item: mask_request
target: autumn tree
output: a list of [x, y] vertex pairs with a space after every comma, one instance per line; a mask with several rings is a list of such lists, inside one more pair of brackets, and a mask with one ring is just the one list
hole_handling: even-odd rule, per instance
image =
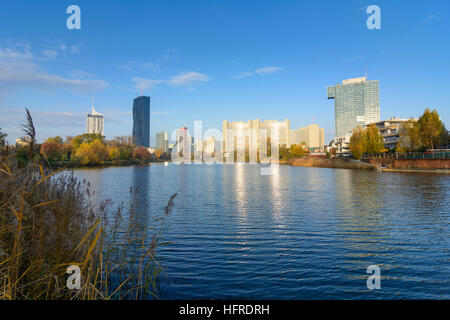
[[403, 125], [399, 130], [399, 142], [397, 146], [397, 152], [408, 152], [419, 151], [427, 149], [432, 149], [447, 142], [447, 131], [436, 110], [431, 111], [427, 108], [421, 117], [416, 121], [411, 120]]
[[132, 157], [135, 159], [146, 161], [150, 160], [151, 156], [151, 155], [147, 148], [143, 147], [139, 147], [134, 150]]
[[375, 124], [371, 124], [364, 130], [365, 142], [364, 149], [364, 153], [374, 154], [378, 154], [383, 152], [384, 151], [384, 147], [383, 138]]
[[362, 154], [364, 154], [365, 150], [365, 145], [366, 141], [365, 134], [364, 130], [359, 126], [354, 130], [353, 129], [353, 133], [350, 139], [350, 150], [354, 158], [359, 159], [357, 160], [361, 159]]
[[135, 145], [132, 141], [132, 137], [130, 136], [119, 136], [114, 138], [116, 139], [105, 141], [107, 145], [113, 148], [117, 148], [119, 152], [119, 159], [124, 160], [130, 160], [132, 156], [134, 149]]
[[108, 153], [106, 147], [101, 140], [97, 139], [90, 142], [83, 142], [76, 151], [75, 158], [81, 161], [83, 165], [90, 164], [97, 164], [108, 159], [109, 158]]
[[157, 159], [161, 159], [161, 157], [163, 154], [162, 150], [158, 149], [156, 149], [155, 152], [154, 152]]
[[420, 135], [420, 129], [415, 120], [411, 120], [400, 126], [399, 131], [399, 140], [397, 146], [397, 151], [402, 153], [411, 152], [415, 151], [421, 148], [422, 146]]
[[41, 145], [40, 149], [40, 153], [49, 161], [61, 160], [61, 158], [63, 154], [63, 148], [62, 144], [54, 141], [46, 141]]
[[308, 149], [305, 142], [303, 142], [299, 145], [291, 145], [289, 151], [293, 158], [294, 157], [301, 157], [306, 155]]
[[417, 124], [419, 128], [419, 132], [421, 141], [423, 145], [426, 149], [433, 149], [444, 142], [443, 139], [446, 132], [447, 132], [444, 125], [441, 120], [438, 113], [435, 109], [431, 111], [427, 108], [422, 116], [418, 119]]
[[107, 146], [108, 153], [111, 160], [119, 160], [120, 158], [120, 151], [118, 147], [115, 147]]
[[71, 139], [71, 142], [70, 142], [73, 147], [75, 151], [84, 143], [91, 143], [97, 140], [103, 143], [104, 137], [100, 134], [81, 134], [83, 135], [79, 135]]

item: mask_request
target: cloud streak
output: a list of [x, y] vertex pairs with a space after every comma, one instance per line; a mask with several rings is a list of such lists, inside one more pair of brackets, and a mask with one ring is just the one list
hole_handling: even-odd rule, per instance
[[251, 77], [258, 75], [262, 75], [271, 74], [282, 70], [285, 68], [279, 67], [264, 67], [252, 71], [244, 72], [238, 75], [234, 76], [234, 78], [239, 79]]
[[204, 74], [196, 72], [185, 72], [187, 73], [180, 74], [172, 77], [168, 79], [161, 79], [157, 80], [153, 79], [148, 79], [137, 77], [132, 78], [132, 80], [136, 89], [144, 89], [142, 90], [152, 89], [156, 86], [160, 84], [165, 84], [170, 86], [185, 87], [192, 88], [196, 85], [202, 82], [206, 82], [210, 81], [210, 77]]

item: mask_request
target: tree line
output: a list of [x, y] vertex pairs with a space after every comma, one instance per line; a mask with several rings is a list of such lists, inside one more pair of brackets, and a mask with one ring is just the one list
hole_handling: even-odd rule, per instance
[[6, 139], [7, 135], [0, 129], [0, 148], [5, 149], [6, 147], [13, 152], [19, 163], [26, 163], [39, 154], [50, 164], [54, 164], [60, 162], [76, 162], [82, 165], [95, 165], [104, 163], [110, 161], [120, 162], [135, 161], [147, 161], [169, 159], [171, 154], [165, 153], [158, 149], [150, 153], [147, 147], [136, 146], [133, 142], [131, 136], [116, 137], [111, 140], [106, 140], [101, 134], [81, 134], [74, 137], [68, 136], [65, 140], [59, 136], [48, 138], [41, 144], [30, 146], [28, 139], [22, 139], [25, 143], [11, 147], [7, 145]]
[[[395, 151], [402, 153], [424, 151], [432, 149], [449, 143], [449, 134], [439, 116], [438, 112], [427, 108], [422, 115], [417, 121], [412, 119], [399, 127], [398, 130], [399, 140]], [[390, 151], [384, 148], [383, 138], [379, 130], [374, 123], [363, 129], [359, 126], [354, 130], [350, 139], [350, 150], [354, 158], [360, 159], [363, 154], [378, 154]]]

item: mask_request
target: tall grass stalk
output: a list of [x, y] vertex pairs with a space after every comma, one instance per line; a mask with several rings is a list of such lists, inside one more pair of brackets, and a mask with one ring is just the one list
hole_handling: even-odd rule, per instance
[[[157, 247], [164, 245], [163, 238], [164, 222], [173, 205], [173, 195], [166, 208], [150, 217], [145, 227], [135, 222], [139, 212], [138, 190], [130, 188], [130, 204], [126, 205], [122, 203], [115, 207], [111, 200], [101, 201], [99, 205], [88, 182], [79, 180], [72, 174], [64, 172], [65, 167], [54, 171], [44, 165], [44, 161], [31, 153], [28, 165], [19, 167], [16, 161], [5, 152], [0, 161], [0, 299], [81, 299], [86, 300], [107, 299], [141, 299], [158, 296], [159, 289], [158, 282], [162, 269], [157, 257]], [[67, 267], [73, 265], [79, 266], [81, 273], [81, 289], [71, 290], [67, 286]], [[35, 131], [31, 116], [27, 111], [27, 134], [32, 135], [34, 144]]]

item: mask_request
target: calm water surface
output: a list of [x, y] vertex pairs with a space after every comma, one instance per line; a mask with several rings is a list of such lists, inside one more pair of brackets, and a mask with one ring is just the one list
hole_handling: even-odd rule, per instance
[[[89, 181], [99, 197], [112, 199], [118, 202], [129, 200], [129, 186], [139, 186], [142, 201], [151, 210], [162, 210], [173, 193], [178, 192], [173, 211], [167, 222], [165, 239], [174, 243], [162, 247], [160, 252], [166, 273], [162, 280], [161, 297], [167, 299], [229, 299], [450, 299], [450, 175], [428, 174], [382, 173], [367, 171], [280, 166], [278, 175], [262, 176], [258, 165], [169, 165], [153, 164], [149, 166], [122, 167], [82, 170], [75, 170], [76, 175]], [[381, 290], [368, 291], [366, 284], [368, 266], [374, 264], [381, 267]], [[143, 225], [147, 224], [149, 212], [142, 212], [138, 218]]]

